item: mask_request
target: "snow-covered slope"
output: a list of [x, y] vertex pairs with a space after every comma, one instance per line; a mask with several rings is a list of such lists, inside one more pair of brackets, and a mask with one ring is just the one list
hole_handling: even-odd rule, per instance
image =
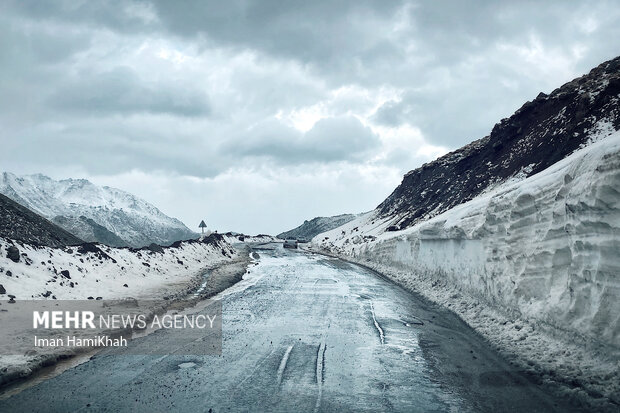
[[0, 176], [0, 192], [24, 206], [44, 216], [85, 241], [100, 242], [115, 246], [126, 244], [137, 247], [155, 243], [165, 245], [178, 240], [198, 237], [179, 220], [167, 216], [149, 203], [126, 192], [114, 188], [97, 186], [85, 179], [69, 179], [57, 181], [40, 174], [20, 176], [5, 172]]
[[327, 217], [316, 217], [310, 220], [306, 220], [303, 224], [291, 230], [278, 234], [277, 237], [281, 239], [291, 238], [300, 239], [311, 239], [318, 234], [340, 226], [355, 219], [358, 215], [350, 214], [344, 214], [340, 215]]
[[586, 389], [620, 401], [620, 196], [620, 132], [616, 132], [566, 158], [547, 169], [524, 180], [509, 182], [433, 218], [401, 231], [383, 231], [392, 222], [379, 219], [376, 211], [331, 231], [319, 235], [312, 241], [315, 246], [350, 257], [384, 273], [398, 282], [454, 310], [501, 348], [519, 356], [524, 365], [541, 373], [555, 374], [575, 380]]
[[[173, 284], [185, 284], [201, 270], [209, 266], [230, 260], [237, 253], [221, 236], [215, 234], [200, 240], [178, 242], [172, 247], [154, 247], [138, 250], [127, 248], [115, 248], [94, 244], [86, 244], [76, 247], [54, 248], [33, 246], [0, 237], [0, 300], [8, 299], [9, 295], [14, 296], [16, 300], [33, 299], [85, 299], [91, 298], [113, 299], [129, 297], [139, 298], [162, 299], [168, 294], [167, 289]], [[10, 246], [19, 250], [19, 260], [16, 262], [7, 257]]]

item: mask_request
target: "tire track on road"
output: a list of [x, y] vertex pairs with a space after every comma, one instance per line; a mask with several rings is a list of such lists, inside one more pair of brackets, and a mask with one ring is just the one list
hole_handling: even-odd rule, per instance
[[295, 345], [290, 345], [286, 350], [281, 360], [277, 373], [277, 384], [280, 385], [282, 381], [282, 379], [288, 360], [290, 354], [294, 346]]

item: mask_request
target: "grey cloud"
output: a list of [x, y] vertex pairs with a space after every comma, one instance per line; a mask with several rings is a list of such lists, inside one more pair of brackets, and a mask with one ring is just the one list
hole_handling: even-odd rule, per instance
[[382, 105], [376, 112], [372, 118], [377, 123], [391, 127], [407, 124], [418, 127], [426, 138], [434, 144], [454, 148], [487, 135], [491, 130], [494, 124], [504, 116], [517, 108], [521, 101], [514, 92], [506, 91], [500, 85], [496, 85], [496, 90], [491, 95], [461, 96], [457, 94], [467, 92], [459, 87], [454, 89], [455, 94], [447, 96], [444, 91], [417, 92], [413, 91], [405, 94], [401, 101], [389, 101]]
[[150, 3], [146, 1], [123, 0], [117, 1], [95, 0], [80, 1], [70, 0], [57, 0], [52, 2], [33, 0], [6, 0], [3, 5], [5, 10], [9, 10], [17, 15], [35, 19], [39, 21], [47, 21], [68, 22], [74, 25], [78, 25], [110, 29], [121, 32], [135, 32], [151, 30], [156, 27], [156, 21], [149, 16]]
[[224, 146], [223, 150], [227, 152], [235, 152], [244, 156], [263, 157], [269, 158], [281, 163], [287, 164], [320, 162], [325, 163], [350, 160], [359, 160], [370, 151], [379, 147], [380, 143], [378, 136], [354, 117], [347, 116], [343, 117], [321, 119], [307, 133], [302, 133], [277, 121], [269, 121], [257, 126], [248, 132], [249, 139], [243, 138]]
[[156, 0], [154, 4], [162, 23], [172, 31], [185, 36], [192, 36], [202, 32], [217, 41], [251, 46], [269, 51], [274, 54], [302, 57], [302, 60], [323, 59], [333, 56], [352, 53], [366, 47], [365, 40], [375, 38], [374, 34], [366, 32], [363, 26], [370, 18], [383, 19], [390, 16], [401, 5], [402, 1], [345, 0], [330, 2], [319, 2], [300, 0], [285, 1], [267, 0], [256, 2], [237, 0], [222, 2], [216, 0], [171, 2]]
[[51, 165], [67, 167], [80, 167], [92, 175], [120, 174], [134, 169], [150, 173], [157, 171], [166, 171], [167, 173], [206, 177], [216, 176], [231, 166], [231, 159], [227, 156], [220, 156], [214, 147], [198, 133], [189, 134], [185, 131], [173, 129], [176, 123], [175, 119], [160, 120], [152, 119], [145, 115], [137, 115], [135, 119], [111, 118], [95, 121], [87, 117], [61, 129], [54, 123], [38, 124], [21, 133], [19, 139], [11, 140], [4, 145], [6, 152], [0, 152], [0, 164], [15, 163], [15, 154], [20, 159], [19, 164], [33, 170]]
[[343, 159], [358, 159], [360, 155], [367, 154], [370, 150], [379, 148], [380, 142], [379, 138], [367, 127], [363, 126], [359, 120], [353, 117], [346, 117], [321, 119], [305, 134], [304, 139], [305, 145], [310, 147], [318, 159], [336, 160]]
[[210, 111], [206, 96], [194, 90], [189, 90], [184, 85], [166, 84], [150, 84], [140, 79], [134, 71], [127, 67], [118, 67], [113, 70], [101, 73], [81, 73], [60, 86], [48, 100], [49, 108], [73, 111], [83, 114], [99, 115], [104, 114], [117, 113], [126, 115], [131, 113], [142, 112], [161, 114], [172, 114], [182, 116], [199, 116], [208, 115]]

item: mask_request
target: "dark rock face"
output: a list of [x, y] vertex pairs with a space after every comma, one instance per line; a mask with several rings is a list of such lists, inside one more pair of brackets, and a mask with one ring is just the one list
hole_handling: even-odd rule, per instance
[[71, 279], [70, 272], [67, 270], [63, 270], [60, 272], [62, 276], [68, 279]]
[[496, 124], [489, 136], [485, 137], [406, 174], [402, 182], [388, 198], [376, 208], [380, 217], [395, 216], [399, 218], [392, 230], [403, 229], [439, 214], [475, 197], [488, 188], [517, 175], [527, 177], [542, 171], [577, 150], [603, 131], [620, 129], [620, 56], [599, 66], [586, 75], [576, 79], [555, 90], [549, 96], [542, 93], [532, 101], [525, 104], [510, 117]]
[[0, 294], [6, 294], [6, 290], [2, 284], [0, 284]]
[[0, 236], [6, 238], [20, 241], [34, 245], [43, 245], [53, 247], [61, 247], [78, 244], [83, 241], [37, 214], [17, 203], [4, 195], [0, 194], [0, 231]]
[[85, 254], [91, 253], [95, 254], [98, 258], [110, 260], [116, 264], [116, 260], [111, 257], [107, 254], [100, 248], [94, 243], [82, 243], [78, 248], [77, 252], [82, 255], [87, 255]]
[[6, 257], [16, 263], [20, 261], [20, 255], [19, 250], [17, 247], [13, 246], [9, 246], [7, 249], [7, 253]]
[[145, 249], [155, 253], [163, 253], [164, 251], [163, 247], [154, 243], [152, 243], [148, 246], [143, 248]]
[[202, 243], [213, 245], [215, 246], [225, 242], [224, 241], [222, 234], [213, 233], [203, 238]]

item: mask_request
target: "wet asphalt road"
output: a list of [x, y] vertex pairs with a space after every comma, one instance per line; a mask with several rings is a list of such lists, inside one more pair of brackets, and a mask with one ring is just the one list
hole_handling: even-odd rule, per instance
[[[567, 411], [571, 409], [507, 364], [480, 338], [455, 316], [424, 301], [363, 268], [336, 259], [283, 249], [278, 245], [256, 250], [260, 255], [259, 264], [251, 268], [245, 279], [221, 295], [223, 302], [223, 356], [139, 356], [117, 355], [112, 351], [103, 352], [91, 360], [0, 402], [0, 412], [125, 412], [224, 412], [228, 411], [337, 412], [520, 411]], [[139, 340], [158, 340], [157, 333]]]

